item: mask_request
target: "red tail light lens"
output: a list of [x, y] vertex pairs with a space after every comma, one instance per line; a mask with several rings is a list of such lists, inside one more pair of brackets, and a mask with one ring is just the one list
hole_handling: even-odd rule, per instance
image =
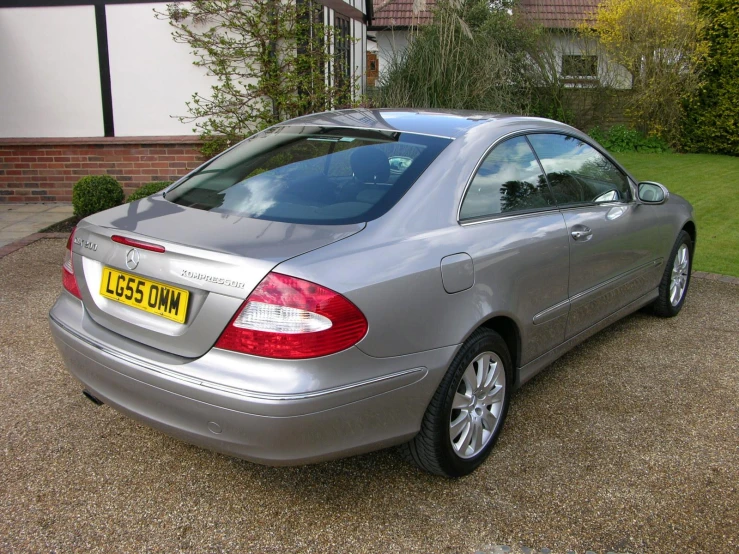
[[76, 297], [81, 299], [80, 291], [74, 273], [72, 258], [73, 255], [72, 250], [73, 239], [76, 229], [73, 229], [68, 239], [66, 246], [64, 260], [62, 270], [62, 280], [64, 288]]
[[249, 296], [214, 346], [220, 348], [265, 357], [285, 359], [300, 359], [317, 357], [332, 354], [351, 347], [364, 337], [368, 327], [366, 319], [362, 313], [355, 305], [338, 293], [314, 283], [277, 273], [270, 273]]

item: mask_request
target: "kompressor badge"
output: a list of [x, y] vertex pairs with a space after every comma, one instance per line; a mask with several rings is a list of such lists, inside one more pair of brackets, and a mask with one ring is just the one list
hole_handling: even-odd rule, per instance
[[237, 288], [245, 288], [245, 284], [242, 282], [209, 275], [198, 272], [195, 272], [187, 270], [183, 270], [181, 276], [189, 279], [193, 279], [222, 285]]

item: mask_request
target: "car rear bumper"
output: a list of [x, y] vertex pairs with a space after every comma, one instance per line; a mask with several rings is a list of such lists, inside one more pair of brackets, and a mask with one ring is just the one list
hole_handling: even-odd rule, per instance
[[[130, 349], [120, 349], [121, 339], [105, 341], [113, 334], [94, 323], [85, 312], [81, 303], [64, 292], [50, 312], [50, 328], [67, 367], [92, 395], [121, 412], [175, 437], [206, 448], [268, 465], [285, 465], [315, 462], [369, 451], [404, 442], [417, 433], [424, 411], [456, 349], [452, 347], [389, 359], [370, 358], [354, 349], [323, 359], [329, 366], [356, 365], [343, 369], [366, 377], [369, 370], [356, 368], [357, 363], [375, 365], [380, 373], [376, 376], [316, 390], [279, 392], [280, 383], [289, 382], [282, 368], [274, 372], [279, 380], [270, 384], [260, 383], [262, 390], [249, 390], [233, 386], [234, 382], [215, 382], [202, 379], [210, 364], [215, 375], [223, 363], [221, 356], [235, 356], [215, 350], [199, 359], [180, 364], [169, 363], [155, 356], [141, 357], [142, 347], [131, 341]], [[321, 362], [319, 358], [304, 365], [294, 364], [295, 382], [311, 383], [304, 375]], [[314, 382], [326, 383], [326, 379], [315, 378]], [[247, 365], [253, 358], [244, 356]]]

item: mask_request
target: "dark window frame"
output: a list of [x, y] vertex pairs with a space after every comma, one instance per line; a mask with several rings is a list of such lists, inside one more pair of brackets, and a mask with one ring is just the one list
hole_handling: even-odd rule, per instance
[[[335, 29], [334, 40], [334, 85], [341, 88], [351, 81], [352, 75], [351, 59], [352, 49], [352, 20], [335, 12], [334, 17], [334, 25]], [[350, 99], [340, 99], [340, 101], [347, 101]]]
[[571, 79], [579, 79], [590, 80], [598, 78], [598, 55], [574, 54], [563, 54], [561, 61], [561, 75], [566, 78]]

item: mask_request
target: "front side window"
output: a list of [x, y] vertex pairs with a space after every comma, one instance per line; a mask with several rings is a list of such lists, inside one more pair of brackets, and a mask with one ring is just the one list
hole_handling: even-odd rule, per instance
[[628, 179], [614, 164], [592, 147], [575, 137], [558, 134], [533, 134], [528, 137], [547, 175], [551, 189], [558, 204], [565, 205], [587, 204], [619, 201], [626, 202], [632, 200]]
[[293, 223], [344, 224], [368, 221], [381, 216], [396, 203], [451, 140], [408, 133], [312, 127], [284, 126], [270, 129], [255, 136], [210, 162], [166, 194], [166, 199], [180, 205], [232, 215]]
[[553, 207], [555, 204], [539, 165], [525, 137], [517, 137], [499, 144], [487, 155], [469, 186], [460, 210], [460, 221], [492, 216], [509, 212], [538, 210]]

